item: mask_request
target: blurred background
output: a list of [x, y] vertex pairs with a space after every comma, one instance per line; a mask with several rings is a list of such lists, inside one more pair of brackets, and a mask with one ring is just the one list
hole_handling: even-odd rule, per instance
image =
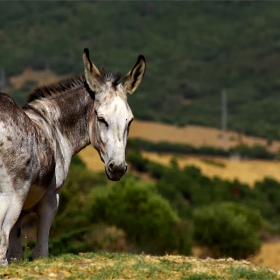
[[[143, 54], [147, 61], [147, 71], [139, 90], [128, 99], [136, 119], [132, 125], [126, 158], [130, 166], [128, 174], [118, 183], [109, 182], [105, 177], [102, 164], [93, 148], [88, 147], [73, 159], [68, 179], [62, 190], [60, 207], [51, 231], [50, 254], [55, 255], [68, 252], [102, 251], [159, 254], [173, 254], [250, 259], [253, 263], [280, 269], [280, 153], [280, 44], [279, 19], [280, 3], [242, 2], [125, 2], [81, 2], [32, 2], [19, 1], [15, 2], [0, 2], [0, 90], [11, 95], [19, 105], [24, 105], [29, 92], [40, 85], [54, 83], [83, 72], [82, 55], [84, 47], [89, 48], [92, 61], [97, 65], [126, 74], [134, 65], [139, 54]], [[30, 255], [35, 234], [34, 225], [36, 218], [32, 216], [26, 219], [24, 230], [24, 246], [26, 257]]]

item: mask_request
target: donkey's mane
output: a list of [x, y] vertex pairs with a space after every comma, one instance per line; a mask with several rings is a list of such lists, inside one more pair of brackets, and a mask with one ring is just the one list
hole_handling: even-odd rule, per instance
[[30, 102], [34, 100], [45, 98], [52, 96], [55, 94], [67, 91], [68, 90], [79, 86], [84, 84], [85, 80], [85, 79], [84, 75], [80, 75], [80, 76], [73, 78], [68, 79], [59, 83], [51, 85], [38, 87], [34, 91], [29, 94], [28, 99], [27, 101]]
[[[82, 74], [76, 77], [72, 78], [71, 78], [53, 85], [43, 86], [37, 88], [32, 92], [29, 94], [27, 102], [29, 103], [30, 102], [39, 99], [47, 98], [56, 94], [59, 93], [65, 92], [76, 87], [78, 87], [82, 85], [85, 85], [86, 82], [84, 74]], [[103, 67], [101, 67], [100, 72], [104, 82], [111, 82], [114, 87], [118, 84], [121, 77], [121, 74], [117, 72], [109, 72]], [[86, 86], [88, 89], [87, 85]]]

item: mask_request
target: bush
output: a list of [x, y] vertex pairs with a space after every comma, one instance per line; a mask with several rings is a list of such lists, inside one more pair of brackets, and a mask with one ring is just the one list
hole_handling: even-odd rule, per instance
[[190, 235], [189, 226], [184, 222], [180, 220], [167, 201], [162, 198], [157, 194], [153, 185], [135, 180], [131, 177], [127, 177], [111, 187], [95, 189], [92, 193], [92, 203], [89, 212], [90, 218], [92, 222], [103, 222], [109, 225], [112, 225], [124, 230], [129, 241], [137, 245], [140, 253], [142, 251], [154, 254], [173, 253], [190, 254]]
[[266, 178], [262, 181], [258, 182], [255, 183], [254, 190], [257, 195], [258, 193], [258, 204], [254, 205], [259, 208], [262, 214], [265, 218], [270, 219], [279, 229], [280, 225], [280, 221], [279, 217], [280, 213], [280, 191], [279, 193], [280, 184], [279, 182], [271, 178]]
[[266, 148], [266, 147], [256, 144], [255, 146], [249, 147], [245, 145], [239, 145], [230, 149], [230, 153], [236, 153], [243, 157], [255, 158], [262, 159], [273, 159], [277, 156], [276, 155], [269, 152]]
[[244, 259], [257, 252], [260, 248], [261, 243], [256, 229], [260, 226], [253, 223], [247, 216], [244, 212], [237, 208], [227, 205], [213, 205], [196, 209], [193, 214], [194, 230], [194, 239], [200, 246], [204, 246], [209, 249], [213, 257], [217, 258], [222, 257], [232, 257], [236, 259]]
[[76, 229], [63, 234], [56, 238], [50, 240], [49, 245], [50, 255], [57, 255], [69, 253], [74, 253], [99, 251], [108, 252], [130, 252], [134, 250], [133, 246], [127, 242], [126, 237], [124, 231], [119, 229], [102, 224], [96, 224], [89, 227]]
[[241, 215], [245, 217], [246, 217], [248, 224], [253, 228], [256, 233], [260, 232], [262, 228], [267, 226], [266, 222], [258, 210], [254, 209], [251, 208], [241, 204], [229, 202], [225, 202], [225, 203], [220, 204], [222, 208], [224, 208], [231, 211], [235, 216]]

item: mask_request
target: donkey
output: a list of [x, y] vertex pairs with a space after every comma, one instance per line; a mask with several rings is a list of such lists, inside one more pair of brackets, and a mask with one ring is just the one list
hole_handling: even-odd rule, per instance
[[133, 114], [127, 102], [127, 96], [135, 91], [139, 85], [145, 73], [146, 64], [144, 56], [140, 55], [135, 65], [120, 82], [121, 74], [108, 72], [103, 68], [99, 71], [97, 67], [91, 62], [88, 49], [85, 49], [83, 54], [84, 74], [59, 84], [38, 88], [29, 95], [28, 102], [23, 108], [19, 107], [9, 96], [3, 93], [0, 94], [0, 251], [0, 265], [7, 265], [11, 259], [23, 260], [23, 254], [21, 240], [21, 225], [22, 219], [27, 213], [35, 212], [38, 218], [36, 243], [33, 253], [33, 259], [48, 256], [48, 241], [50, 228], [59, 204], [59, 192], [68, 174], [71, 158], [87, 145], [92, 144], [96, 149], [105, 165], [105, 171], [109, 180], [119, 180], [127, 170], [127, 165], [125, 161], [125, 150], [130, 126], [133, 119]]

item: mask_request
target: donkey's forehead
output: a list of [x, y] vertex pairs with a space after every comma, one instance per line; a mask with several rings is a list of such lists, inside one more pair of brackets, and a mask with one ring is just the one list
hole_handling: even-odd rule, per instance
[[115, 114], [120, 114], [126, 116], [131, 115], [132, 117], [132, 113], [130, 108], [127, 102], [127, 98], [121, 94], [119, 94], [116, 92], [110, 94], [109, 99], [104, 96], [103, 100], [99, 101], [96, 107], [96, 109], [99, 114], [110, 115], [115, 116]]

